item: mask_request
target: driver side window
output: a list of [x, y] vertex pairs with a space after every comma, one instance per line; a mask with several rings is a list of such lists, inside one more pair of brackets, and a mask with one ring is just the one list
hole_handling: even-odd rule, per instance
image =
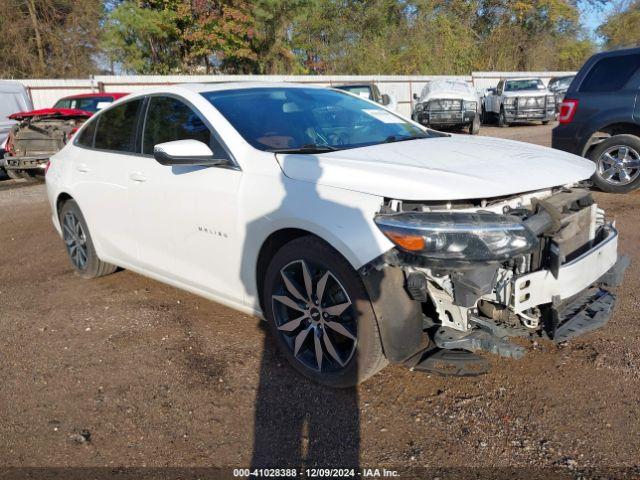
[[210, 147], [216, 159], [227, 159], [228, 155], [213, 135], [207, 126], [196, 112], [183, 102], [173, 97], [151, 96], [149, 100], [144, 128], [142, 145], [144, 154], [153, 154], [154, 146], [161, 143], [179, 140], [191, 139], [201, 141]]

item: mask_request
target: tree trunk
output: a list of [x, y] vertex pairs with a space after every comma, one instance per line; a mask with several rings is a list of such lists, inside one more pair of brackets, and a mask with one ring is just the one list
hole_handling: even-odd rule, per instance
[[44, 48], [41, 36], [39, 23], [37, 18], [35, 4], [35, 0], [27, 0], [27, 5], [32, 25], [34, 30], [40, 70], [39, 74], [42, 75], [45, 73], [46, 67], [44, 53]]

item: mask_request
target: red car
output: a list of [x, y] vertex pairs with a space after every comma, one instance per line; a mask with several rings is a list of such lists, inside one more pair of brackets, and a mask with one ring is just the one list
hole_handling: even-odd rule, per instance
[[31, 180], [43, 174], [49, 157], [61, 149], [77, 129], [94, 113], [127, 94], [123, 93], [92, 93], [69, 96], [58, 100], [52, 108], [14, 113], [8, 117], [19, 122], [10, 131], [5, 148], [4, 167], [8, 176], [12, 178], [23, 178]]

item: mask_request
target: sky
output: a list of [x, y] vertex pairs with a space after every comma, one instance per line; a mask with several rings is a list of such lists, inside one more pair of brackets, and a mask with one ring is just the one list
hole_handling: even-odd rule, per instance
[[595, 33], [596, 29], [603, 23], [609, 13], [613, 10], [615, 3], [614, 1], [607, 1], [603, 7], [599, 8], [590, 7], [586, 2], [581, 2], [580, 5], [584, 23], [589, 33], [593, 39], [597, 41], [600, 40]]

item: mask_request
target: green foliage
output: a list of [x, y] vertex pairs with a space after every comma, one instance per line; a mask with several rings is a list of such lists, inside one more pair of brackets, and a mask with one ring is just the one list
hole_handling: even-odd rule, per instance
[[603, 37], [607, 48], [640, 46], [640, 1], [636, 1], [631, 4], [627, 10], [614, 14], [608, 18], [606, 22], [598, 29], [598, 33]]
[[180, 55], [175, 41], [178, 33], [177, 22], [177, 16], [174, 11], [163, 9], [159, 10], [142, 7], [132, 1], [125, 1], [115, 8], [109, 15], [105, 23], [102, 44], [103, 49], [108, 58], [113, 62], [119, 63], [124, 71], [142, 74], [167, 74], [178, 70], [180, 63]]
[[[578, 3], [597, 8], [606, 0], [167, 0], [7, 0], [12, 20], [0, 17], [0, 53], [4, 59], [3, 74], [30, 76], [79, 76], [96, 71], [95, 58], [115, 71], [144, 74], [193, 73], [328, 74], [467, 74], [474, 70], [565, 70], [578, 68], [595, 49], [580, 23]], [[599, 31], [609, 47], [638, 44], [640, 39], [640, 0], [627, 0], [629, 8], [610, 17]]]

